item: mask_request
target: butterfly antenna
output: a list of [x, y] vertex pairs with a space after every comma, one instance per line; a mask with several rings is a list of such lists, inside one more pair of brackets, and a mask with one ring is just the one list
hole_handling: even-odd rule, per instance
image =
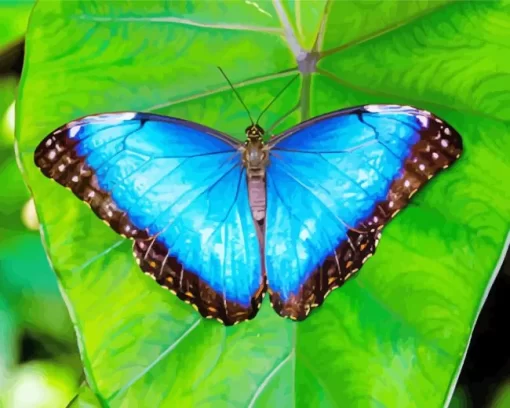
[[226, 80], [229, 84], [238, 99], [245, 109], [250, 119], [252, 126], [254, 123], [253, 119], [247, 107], [240, 96], [236, 89], [235, 89], [233, 85], [226, 75], [222, 68], [218, 66], [217, 68], [218, 68]]
[[278, 98], [294, 81], [294, 80], [298, 78], [300, 74], [299, 73], [291, 79], [279, 92], [272, 100], [262, 111], [259, 115], [256, 122], [255, 122], [257, 125], [262, 116], [271, 106]]

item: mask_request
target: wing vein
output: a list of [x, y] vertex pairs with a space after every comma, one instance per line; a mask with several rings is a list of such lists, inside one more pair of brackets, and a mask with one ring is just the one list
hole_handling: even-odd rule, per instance
[[[191, 204], [195, 202], [199, 198], [208, 192], [223, 179], [235, 168], [238, 166], [234, 164], [231, 168], [220, 177], [212, 184], [206, 188], [196, 197], [181, 211], [174, 216], [174, 220], [169, 223], [160, 231], [156, 234], [160, 234], [162, 233], [172, 226], [176, 219], [186, 211]], [[169, 206], [164, 210], [160, 213], [165, 213], [172, 207], [177, 203], [177, 199], [173, 204]], [[154, 224], [158, 217], [148, 226], [149, 230]], [[179, 199], [183, 197], [184, 193], [179, 198]]]

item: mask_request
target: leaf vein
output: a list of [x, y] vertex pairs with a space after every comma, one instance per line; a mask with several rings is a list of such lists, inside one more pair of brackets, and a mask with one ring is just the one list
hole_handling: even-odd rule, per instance
[[133, 385], [140, 379], [144, 376], [162, 360], [173, 350], [187, 337], [192, 333], [202, 320], [202, 318], [198, 318], [186, 331], [163, 351], [158, 357], [136, 376], [129, 381], [122, 387], [107, 398], [107, 401], [110, 402], [119, 395], [123, 394]]
[[183, 18], [166, 16], [164, 17], [112, 17], [92, 15], [84, 13], [74, 17], [75, 19], [98, 22], [127, 22], [158, 23], [167, 23], [204, 28], [218, 29], [223, 30], [246, 31], [260, 32], [283, 35], [283, 31], [281, 28], [256, 26], [239, 24], [217, 23], [211, 23], [201, 22]]
[[292, 350], [279, 364], [274, 367], [259, 385], [256, 391], [253, 395], [248, 405], [248, 408], [253, 408], [257, 400], [257, 399], [271, 380], [278, 372], [290, 359], [294, 354], [294, 350]]

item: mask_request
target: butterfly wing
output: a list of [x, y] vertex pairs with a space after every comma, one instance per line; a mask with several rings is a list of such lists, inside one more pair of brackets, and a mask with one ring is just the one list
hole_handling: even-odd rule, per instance
[[386, 105], [370, 105], [331, 113], [305, 122], [269, 142], [270, 162], [267, 172], [267, 189], [266, 262], [267, 284], [273, 306], [280, 315], [300, 320], [305, 318], [313, 307], [319, 306], [327, 295], [361, 267], [365, 260], [374, 253], [383, 226], [400, 210], [406, 206], [411, 196], [439, 171], [453, 163], [460, 155], [462, 148], [461, 138], [453, 128], [428, 112], [406, 106]]
[[194, 305], [204, 316], [217, 318], [228, 324], [254, 317], [258, 310], [265, 287], [261, 271], [260, 245], [248, 202], [247, 181], [236, 142], [227, 136], [208, 128], [185, 121], [151, 114], [125, 112], [89, 116], [72, 122], [56, 130], [43, 140], [35, 151], [35, 163], [46, 176], [69, 188], [119, 234], [134, 239], [134, 254], [142, 270], [154, 277], [162, 285], [170, 289], [185, 301]]

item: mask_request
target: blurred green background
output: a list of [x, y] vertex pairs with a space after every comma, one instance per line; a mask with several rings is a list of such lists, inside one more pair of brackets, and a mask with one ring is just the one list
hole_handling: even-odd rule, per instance
[[54, 274], [49, 265], [40, 239], [36, 214], [16, 162], [14, 152], [14, 105], [23, 47], [23, 38], [32, 4], [27, 1], [2, 1], [0, 3], [0, 221], [0, 407], [10, 408], [65, 407], [76, 392], [82, 371], [72, 326], [63, 300], [60, 294]]
[[[73, 329], [53, 272], [48, 262], [40, 240], [36, 213], [16, 162], [14, 152], [14, 102], [23, 59], [23, 38], [33, 1], [6, 1], [0, 0], [0, 365], [0, 407], [14, 408], [65, 407], [76, 394], [83, 377]], [[493, 288], [478, 322], [456, 393], [450, 407], [510, 407], [510, 361], [508, 347], [510, 338], [505, 329], [505, 311], [509, 310], [510, 275], [507, 260]]]

